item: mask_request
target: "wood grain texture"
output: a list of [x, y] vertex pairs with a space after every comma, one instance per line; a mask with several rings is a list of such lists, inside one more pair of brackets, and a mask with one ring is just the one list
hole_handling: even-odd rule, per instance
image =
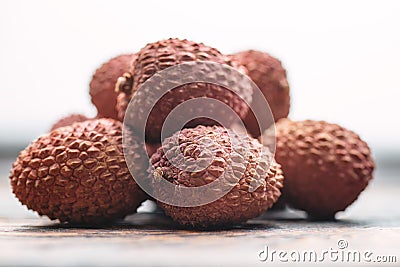
[[[0, 266], [269, 266], [281, 263], [276, 258], [274, 262], [261, 262], [258, 257], [259, 252], [267, 246], [271, 250], [295, 251], [314, 250], [319, 253], [332, 248], [338, 250], [338, 240], [345, 240], [348, 244], [348, 249], [362, 251], [370, 250], [375, 255], [395, 255], [398, 263], [388, 263], [384, 266], [398, 266], [400, 262], [400, 210], [396, 204], [400, 202], [399, 185], [396, 179], [386, 180], [376, 179], [360, 197], [358, 201], [345, 212], [340, 214], [337, 221], [326, 222], [308, 221], [301, 212], [268, 213], [258, 218], [232, 228], [209, 231], [192, 231], [178, 226], [162, 213], [152, 212], [142, 212], [129, 217], [125, 220], [112, 225], [96, 228], [83, 228], [60, 224], [38, 216], [34, 212], [29, 212], [12, 196], [6, 176], [7, 169], [2, 168], [0, 183]], [[353, 266], [355, 263], [325, 261], [323, 265], [344, 265]], [[397, 177], [398, 172], [385, 172], [386, 175]], [[309, 265], [309, 261], [295, 264], [297, 266]], [[368, 266], [382, 266], [375, 262]], [[384, 174], [378, 171], [377, 177]]]

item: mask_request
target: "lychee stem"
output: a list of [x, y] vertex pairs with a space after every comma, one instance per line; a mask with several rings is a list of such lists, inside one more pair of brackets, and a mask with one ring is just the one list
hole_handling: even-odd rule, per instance
[[115, 92], [120, 93], [118, 92], [123, 92], [129, 94], [131, 92], [133, 84], [133, 78], [131, 73], [125, 72], [122, 76], [118, 78], [115, 87]]

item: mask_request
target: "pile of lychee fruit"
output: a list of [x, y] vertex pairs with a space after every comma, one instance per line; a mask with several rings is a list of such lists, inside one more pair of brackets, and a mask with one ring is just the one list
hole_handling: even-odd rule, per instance
[[[279, 60], [262, 51], [249, 50], [230, 55], [222, 54], [219, 50], [203, 44], [181, 39], [167, 39], [148, 44], [137, 53], [120, 55], [106, 62], [95, 71], [89, 86], [91, 99], [99, 114], [93, 119], [79, 114], [67, 116], [53, 125], [50, 132], [41, 136], [21, 152], [13, 165], [10, 176], [13, 192], [23, 205], [53, 220], [73, 224], [100, 224], [113, 222], [136, 212], [141, 203], [149, 199], [155, 201], [164, 212], [180, 225], [196, 228], [225, 227], [239, 224], [263, 214], [279, 200], [279, 207], [286, 206], [306, 211], [310, 218], [333, 219], [336, 212], [344, 210], [357, 199], [372, 177], [374, 164], [369, 147], [357, 134], [336, 124], [320, 121], [292, 121], [287, 118], [290, 107], [290, 92], [285, 70]], [[147, 119], [145, 131], [146, 142], [142, 144], [136, 140], [137, 130], [123, 124], [128, 105], [141, 86], [154, 75], [170, 67], [189, 62], [209, 62], [218, 63], [243, 73], [257, 85], [268, 103], [276, 124], [261, 130], [255, 117], [244, 100], [259, 101], [253, 97], [251, 90], [235, 92], [214, 84], [199, 83], [185, 84], [167, 93], [154, 107]], [[246, 128], [244, 132], [235, 132], [210, 120], [196, 119], [182, 129], [161, 141], [160, 133], [167, 115], [179, 104], [194, 98], [213, 98], [223, 102], [239, 116]], [[231, 188], [223, 196], [209, 203], [197, 206], [177, 206], [152, 198], [168, 193], [162, 188], [155, 188], [153, 197], [143, 191], [131, 171], [132, 167], [150, 182], [163, 179], [179, 188], [203, 186], [213, 182], [222, 176]], [[182, 169], [170, 160], [179, 156], [186, 162], [207, 161], [208, 165], [200, 170]], [[147, 154], [136, 154], [134, 162], [128, 162], [124, 153], [128, 144], [132, 148], [143, 146]], [[275, 154], [267, 148], [272, 139], [276, 146]], [[153, 97], [150, 91], [141, 97]], [[180, 197], [178, 190], [170, 197]], [[204, 151], [213, 151], [213, 158]]]

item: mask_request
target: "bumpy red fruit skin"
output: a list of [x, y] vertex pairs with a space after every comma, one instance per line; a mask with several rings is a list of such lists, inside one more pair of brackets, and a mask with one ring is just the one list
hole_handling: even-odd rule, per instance
[[[279, 60], [264, 52], [253, 50], [249, 50], [241, 52], [232, 55], [235, 60], [246, 68], [249, 76], [260, 89], [268, 102], [271, 110], [274, 117], [275, 121], [288, 116], [290, 107], [290, 99], [289, 86], [286, 75], [286, 71]], [[253, 113], [249, 111], [244, 121], [246, 127], [251, 135], [255, 137], [259, 137], [261, 133], [255, 117]], [[257, 99], [253, 99], [253, 101], [257, 101]]]
[[[130, 73], [131, 79], [128, 83], [124, 83], [119, 87], [120, 91], [117, 107], [120, 121], [124, 119], [126, 109], [130, 100], [141, 85], [156, 73], [169, 67], [188, 62], [195, 62], [208, 61], [228, 65], [238, 69], [238, 71], [246, 72], [246, 70], [231, 58], [223, 55], [216, 49], [203, 44], [186, 40], [172, 39], [168, 39], [146, 45], [142, 50], [137, 53], [137, 59], [133, 61]], [[239, 116], [242, 119], [247, 115], [248, 107], [243, 100], [251, 101], [252, 88], [247, 88], [246, 91], [236, 92], [226, 89], [214, 84], [204, 83], [199, 82], [178, 86], [164, 95], [157, 103], [150, 114], [143, 114], [147, 118], [146, 135], [146, 140], [153, 142], [161, 142], [160, 135], [162, 125], [169, 113], [178, 105], [192, 98], [205, 97], [216, 99], [224, 103], [233, 109]], [[200, 124], [212, 125], [216, 123], [211, 120], [198, 119], [193, 121], [191, 127]], [[152, 99], [152, 92], [143, 92], [146, 97], [143, 101], [155, 103], [156, 99]], [[128, 114], [135, 117], [127, 119], [134, 121], [139, 114]], [[225, 73], [220, 73], [222, 80], [227, 78]], [[152, 90], [162, 90], [154, 86]]]
[[72, 124], [76, 122], [82, 122], [87, 120], [90, 119], [85, 116], [86, 115], [79, 114], [72, 114], [62, 118], [59, 120], [52, 126], [50, 131], [52, 131], [58, 128], [66, 126], [70, 126]]
[[128, 71], [131, 64], [131, 61], [135, 59], [135, 54], [124, 54], [113, 58], [106, 62], [98, 68], [95, 72], [89, 85], [90, 89], [90, 94], [92, 102], [96, 107], [98, 111], [99, 117], [118, 119], [118, 114], [116, 109], [117, 99], [117, 92], [115, 92], [115, 84], [119, 76], [121, 76], [124, 72]]
[[[230, 164], [234, 165], [236, 169], [243, 168], [239, 173], [226, 175], [226, 180], [233, 180], [234, 184], [232, 188], [226, 195], [211, 203], [196, 207], [179, 207], [159, 202], [160, 207], [174, 220], [180, 224], [198, 228], [224, 227], [239, 223], [258, 216], [270, 208], [280, 195], [280, 189], [283, 185], [283, 178], [280, 165], [273, 161], [272, 155], [268, 150], [263, 150], [263, 146], [256, 140], [245, 134], [240, 134], [241, 145], [248, 144], [249, 148], [244, 150], [240, 146], [233, 147], [226, 128], [216, 126], [198, 126], [192, 129], [185, 129], [175, 134], [180, 142], [177, 150], [172, 141], [174, 136], [166, 139], [161, 147], [152, 156], [150, 161], [156, 171], [150, 175], [153, 180], [155, 172], [161, 173], [163, 178], [176, 185], [191, 187], [196, 187], [204, 185], [216, 180], [227, 169]], [[186, 160], [190, 162], [197, 159], [197, 155], [205, 149], [200, 145], [207, 141], [209, 151], [217, 151], [209, 166], [204, 171], [196, 172], [190, 172], [186, 170], [181, 170], [167, 159], [178, 155], [171, 155], [176, 151], [181, 151]], [[155, 188], [155, 195], [169, 194], [162, 188]], [[252, 178], [258, 186], [252, 193], [250, 189]], [[245, 157], [249, 159], [244, 165], [237, 163]], [[238, 153], [234, 157], [233, 149]], [[268, 160], [272, 160], [270, 165]]]
[[[62, 222], [79, 223], [104, 223], [123, 218], [127, 215], [135, 212], [140, 203], [145, 199], [145, 195], [138, 186], [128, 170], [122, 150], [122, 123], [111, 119], [98, 119], [78, 123], [57, 129], [39, 138], [21, 152], [13, 165], [10, 176], [11, 184], [14, 193], [21, 203], [41, 215], [45, 215], [53, 220], [57, 219]], [[125, 142], [135, 145], [134, 139]]]
[[[304, 210], [312, 217], [320, 219], [332, 219], [336, 212], [345, 210], [350, 204], [354, 202], [372, 178], [372, 174], [375, 166], [368, 145], [360, 139], [358, 135], [338, 125], [320, 121], [313, 121], [309, 120], [296, 122], [285, 119], [276, 122], [276, 160], [281, 164], [285, 177], [285, 186], [282, 195], [287, 203], [293, 207]], [[269, 133], [267, 129], [263, 136], [263, 140], [268, 140]]]

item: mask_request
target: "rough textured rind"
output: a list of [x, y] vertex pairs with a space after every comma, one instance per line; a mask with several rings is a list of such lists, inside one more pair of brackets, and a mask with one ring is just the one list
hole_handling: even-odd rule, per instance
[[119, 94], [118, 92], [116, 103], [116, 109], [118, 120], [123, 121], [124, 121], [125, 113], [125, 112], [128, 107], [130, 100], [131, 99], [127, 97], [125, 93], [121, 92]]
[[[120, 84], [117, 88], [120, 92], [117, 107], [120, 121], [124, 118], [126, 109], [130, 100], [141, 85], [156, 73], [169, 67], [188, 62], [192, 62], [209, 61], [232, 66], [242, 72], [247, 71], [242, 67], [233, 59], [223, 55], [217, 50], [203, 44], [186, 40], [172, 39], [168, 39], [146, 45], [138, 54], [125, 81]], [[146, 134], [147, 141], [156, 142], [160, 142], [160, 133], [162, 124], [171, 110], [179, 104], [189, 99], [197, 97], [204, 97], [213, 98], [221, 101], [230, 107], [243, 119], [247, 113], [248, 107], [243, 100], [251, 101], [252, 88], [247, 88], [247, 91], [237, 92], [233, 92], [214, 84], [202, 83], [192, 83], [176, 87], [163, 96], [155, 106], [147, 121]], [[193, 121], [193, 126], [200, 124], [216, 124], [211, 120], [198, 119]], [[146, 92], [146, 103], [154, 102], [151, 92]], [[226, 74], [222, 73], [220, 79], [227, 79]], [[157, 86], [151, 90], [160, 90]], [[135, 116], [138, 114], [131, 114], [130, 115]], [[148, 114], [145, 114], [146, 119]]]
[[[135, 212], [140, 203], [145, 199], [145, 195], [138, 186], [128, 170], [122, 150], [122, 123], [111, 119], [99, 119], [76, 123], [71, 126], [58, 128], [50, 133], [39, 138], [21, 152], [13, 165], [10, 176], [11, 184], [15, 196], [25, 205], [39, 214], [48, 216], [52, 220], [58, 219], [62, 222], [79, 223], [104, 223], [123, 218], [127, 215]], [[133, 146], [137, 145], [133, 139], [125, 141]]]
[[116, 107], [117, 101], [117, 92], [115, 92], [115, 84], [118, 78], [124, 73], [130, 69], [131, 61], [135, 59], [135, 54], [124, 54], [113, 58], [108, 61], [99, 67], [95, 72], [90, 83], [90, 94], [92, 102], [96, 107], [98, 111], [99, 117], [118, 119], [118, 115]]
[[[368, 145], [356, 134], [338, 125], [320, 121], [313, 121], [309, 120], [296, 122], [285, 119], [276, 122], [276, 161], [281, 164], [285, 177], [285, 186], [282, 195], [287, 203], [296, 208], [306, 211], [311, 217], [325, 219], [333, 218], [336, 212], [345, 210], [350, 204], [354, 202], [372, 178], [372, 174], [375, 166]], [[263, 140], [268, 140], [268, 129], [263, 136]]]
[[[226, 180], [234, 183], [232, 188], [226, 195], [211, 203], [196, 207], [179, 207], [159, 202], [160, 207], [179, 224], [200, 228], [215, 227], [224, 227], [239, 223], [258, 216], [267, 210], [280, 197], [280, 189], [283, 185], [283, 178], [280, 165], [273, 161], [272, 154], [256, 140], [245, 134], [240, 134], [239, 139], [243, 143], [232, 145], [227, 129], [217, 126], [198, 126], [192, 129], [184, 129], [174, 135], [178, 135], [179, 145], [178, 149], [171, 143], [172, 137], [166, 139], [150, 160], [156, 172], [161, 173], [163, 178], [176, 185], [191, 187], [198, 187], [209, 183], [215, 180], [224, 173], [231, 164], [237, 168], [242, 168], [236, 176], [231, 173], [225, 176]], [[192, 172], [181, 170], [168, 161], [173, 151], [181, 151], [187, 161], [194, 161], [204, 149], [200, 144], [204, 144], [207, 138], [207, 150], [216, 151], [211, 163], [204, 171]], [[169, 192], [163, 192], [163, 188], [155, 188], [154, 196], [160, 196]], [[239, 164], [239, 158], [246, 158], [249, 160], [243, 165]], [[259, 186], [251, 193], [252, 181]], [[247, 144], [250, 149], [243, 149], [242, 144]], [[150, 179], [155, 179], [153, 172]]]
[[[275, 121], [288, 116], [290, 108], [290, 97], [289, 86], [286, 75], [286, 71], [279, 60], [264, 52], [253, 50], [242, 51], [231, 56], [247, 69], [249, 77], [252, 79], [262, 92], [268, 102], [274, 117]], [[252, 112], [248, 112], [244, 122], [252, 136], [257, 137], [261, 134], [255, 117]], [[257, 102], [257, 99], [252, 100]]]
[[58, 128], [66, 126], [70, 126], [72, 124], [76, 122], [82, 122], [88, 120], [89, 118], [84, 115], [80, 114], [72, 114], [62, 118], [55, 123], [51, 128], [50, 131], [52, 131]]

